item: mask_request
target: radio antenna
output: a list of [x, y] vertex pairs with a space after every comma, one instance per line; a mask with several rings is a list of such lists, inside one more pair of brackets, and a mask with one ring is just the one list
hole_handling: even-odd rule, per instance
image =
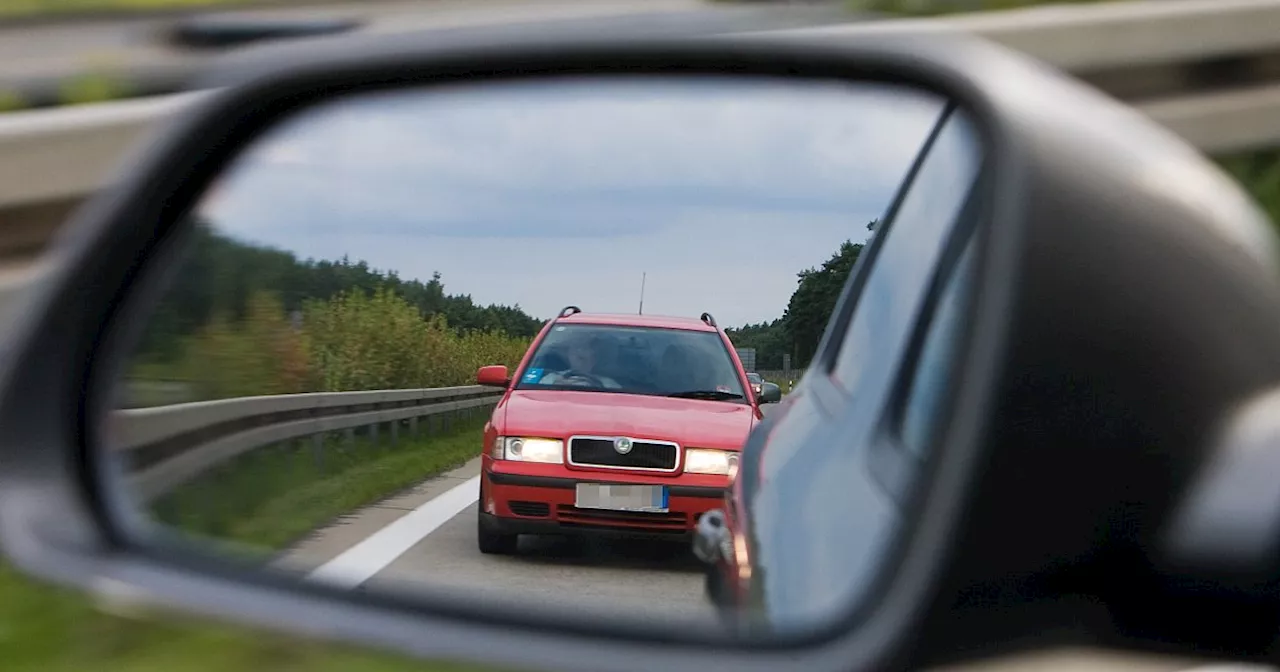
[[642, 282], [640, 290], [639, 310], [638, 314], [642, 315], [643, 313], [644, 292], [645, 288], [645, 284], [647, 276], [647, 272], [642, 272]]

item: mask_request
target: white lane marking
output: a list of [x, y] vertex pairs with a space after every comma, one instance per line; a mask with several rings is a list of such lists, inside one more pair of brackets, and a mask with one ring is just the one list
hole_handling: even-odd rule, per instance
[[476, 476], [426, 502], [348, 549], [338, 556], [310, 573], [306, 578], [352, 590], [374, 576], [443, 524], [478, 500], [480, 476]]

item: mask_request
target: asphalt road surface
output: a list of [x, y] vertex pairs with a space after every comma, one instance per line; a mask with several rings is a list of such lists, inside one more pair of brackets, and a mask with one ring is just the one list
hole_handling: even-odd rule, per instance
[[479, 458], [464, 466], [381, 503], [356, 512], [318, 532], [279, 561], [281, 567], [307, 573], [313, 579], [351, 588], [408, 593], [447, 593], [506, 609], [536, 605], [542, 608], [670, 622], [684, 620], [715, 623], [713, 611], [703, 592], [703, 575], [687, 544], [636, 540], [574, 540], [552, 537], [522, 537], [518, 554], [511, 556], [483, 555], [477, 549], [476, 524]]
[[[595, 20], [624, 19], [637, 24], [656, 23], [676, 31], [700, 31], [724, 26], [725, 16], [740, 16], [750, 22], [780, 28], [827, 24], [855, 18], [837, 3], [825, 2], [816, 6], [765, 6], [727, 7], [704, 0], [487, 0], [482, 3], [471, 0], [361, 0], [349, 2], [327, 2], [308, 7], [209, 10], [205, 16], [235, 19], [358, 21], [355, 33], [390, 34], [428, 30], [471, 29], [503, 25], [517, 26], [534, 22], [570, 22], [589, 35]], [[172, 43], [170, 37], [179, 17], [137, 16], [62, 22], [0, 24], [0, 84], [15, 86], [87, 72], [151, 72], [186, 71], [202, 66], [227, 49], [194, 49]]]
[[[177, 49], [166, 40], [174, 18], [126, 17], [115, 19], [29, 25], [17, 22], [11, 27], [0, 29], [0, 80], [23, 80], [34, 77], [53, 76], [102, 68], [149, 68], [163, 65], [176, 66], [206, 61], [218, 51]], [[220, 12], [216, 15], [274, 20], [297, 18], [360, 20], [360, 32], [391, 33], [433, 28], [465, 27], [544, 18], [551, 19], [615, 15], [643, 11], [689, 10], [704, 6], [700, 0], [492, 0], [481, 4], [466, 0], [369, 0], [364, 2], [336, 3], [313, 7], [254, 9]]]
[[608, 540], [575, 541], [551, 537], [523, 537], [517, 556], [489, 556], [478, 553], [476, 534], [476, 505], [472, 504], [453, 517], [382, 570], [366, 586], [371, 589], [412, 590], [435, 586], [465, 592], [467, 600], [519, 606], [522, 602], [577, 611], [598, 611], [605, 615], [625, 612], [631, 617], [664, 620], [675, 618], [701, 618], [711, 622], [713, 613], [703, 594], [702, 573], [687, 544]]

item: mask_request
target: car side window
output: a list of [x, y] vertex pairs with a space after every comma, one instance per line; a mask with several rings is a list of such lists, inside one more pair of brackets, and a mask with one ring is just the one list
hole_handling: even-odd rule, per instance
[[905, 355], [929, 292], [934, 270], [946, 248], [956, 222], [972, 190], [981, 167], [981, 148], [973, 125], [962, 113], [952, 112], [940, 128], [891, 220], [882, 224], [880, 249], [870, 261], [872, 265], [859, 294], [831, 371], [831, 381], [861, 403], [883, 404], [894, 387], [892, 382]]
[[963, 307], [974, 275], [974, 244], [972, 236], [966, 243], [962, 255], [950, 273], [927, 329], [901, 411], [899, 437], [904, 448], [918, 458], [923, 458], [941, 418], [940, 406], [956, 368], [957, 361], [954, 356], [962, 316], [967, 314]]

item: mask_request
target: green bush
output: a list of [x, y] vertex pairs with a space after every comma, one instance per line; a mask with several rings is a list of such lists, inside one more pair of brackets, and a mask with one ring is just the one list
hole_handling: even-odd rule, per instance
[[486, 364], [505, 364], [514, 367], [528, 346], [529, 340], [508, 337], [500, 332], [478, 331], [461, 334], [451, 329], [443, 315], [421, 316], [418, 309], [388, 289], [380, 288], [372, 292], [346, 291], [327, 301], [309, 300], [304, 309], [303, 326], [310, 348], [312, 370], [321, 391], [438, 387], [473, 384], [476, 370]]
[[512, 337], [496, 331], [457, 332], [442, 315], [423, 316], [413, 304], [384, 286], [369, 292], [354, 289], [341, 292], [327, 300], [307, 300], [296, 325], [273, 294], [259, 291], [249, 293], [244, 319], [234, 320], [220, 312], [183, 342], [176, 362], [138, 361], [132, 369], [135, 383], [160, 380], [183, 380], [195, 387], [197, 398], [208, 399], [267, 394], [437, 387], [473, 384], [477, 368], [490, 364], [504, 364], [514, 369], [530, 343], [529, 339]]

